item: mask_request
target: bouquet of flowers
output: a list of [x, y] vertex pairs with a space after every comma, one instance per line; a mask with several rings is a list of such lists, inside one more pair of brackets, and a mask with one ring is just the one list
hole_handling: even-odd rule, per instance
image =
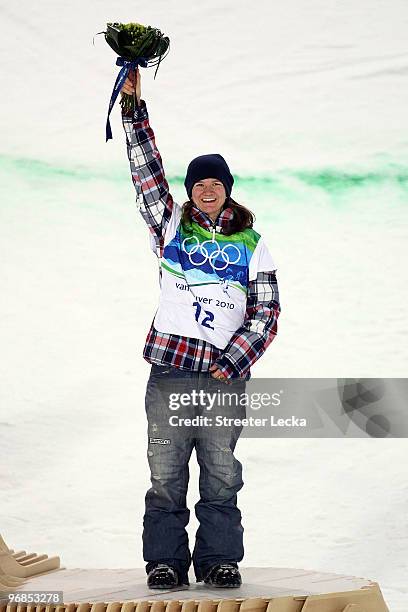
[[[116, 23], [107, 23], [107, 29], [104, 33], [106, 42], [119, 55], [115, 64], [122, 67], [116, 80], [109, 105], [106, 127], [106, 140], [112, 139], [109, 116], [118, 95], [128, 75], [130, 70], [135, 70], [139, 66], [145, 67], [157, 65], [155, 76], [161, 61], [168, 54], [170, 41], [159, 29], [135, 23], [124, 24], [115, 22]], [[138, 107], [136, 95], [123, 94], [121, 103], [123, 108], [134, 111]]]

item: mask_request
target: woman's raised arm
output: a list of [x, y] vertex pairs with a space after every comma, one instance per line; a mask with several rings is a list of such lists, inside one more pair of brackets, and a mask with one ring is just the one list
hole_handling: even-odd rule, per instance
[[161, 253], [163, 246], [165, 232], [173, 211], [174, 204], [165, 175], [160, 154], [156, 146], [154, 132], [150, 126], [146, 104], [141, 98], [140, 72], [137, 70], [137, 78], [133, 70], [126, 80], [122, 89], [123, 93], [131, 94], [135, 93], [135, 79], [136, 81], [136, 94], [140, 109], [136, 112], [122, 110], [122, 120], [126, 136], [127, 149], [132, 179], [137, 193], [142, 200], [140, 211], [152, 234]]

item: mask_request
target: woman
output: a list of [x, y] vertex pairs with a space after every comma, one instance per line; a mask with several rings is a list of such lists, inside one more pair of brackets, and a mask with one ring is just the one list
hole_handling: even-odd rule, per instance
[[[229, 421], [222, 427], [214, 427], [205, 398], [217, 398], [210, 408], [221, 416], [245, 417], [245, 408], [236, 402], [227, 406], [221, 398], [223, 389], [244, 391], [251, 367], [275, 337], [280, 309], [275, 265], [260, 235], [252, 229], [253, 219], [251, 212], [230, 198], [234, 179], [225, 160], [218, 154], [204, 155], [194, 159], [188, 166], [185, 181], [188, 200], [181, 208], [174, 202], [169, 190], [145, 104], [141, 99], [140, 74], [132, 72], [125, 83], [121, 93], [136, 94], [139, 107], [135, 112], [121, 110], [132, 177], [141, 205], [140, 211], [151, 233], [152, 245], [160, 261], [161, 292], [159, 305], [145, 344], [144, 357], [152, 366], [146, 393], [146, 410], [148, 422], [148, 455], [152, 486], [147, 493], [143, 537], [143, 549], [149, 588], [169, 588], [188, 583], [188, 568], [193, 561], [196, 580], [217, 587], [240, 587], [242, 580], [237, 566], [244, 556], [241, 514], [237, 506], [237, 493], [243, 486], [241, 465], [233, 453], [242, 428]], [[188, 463], [194, 447], [200, 467], [200, 499], [195, 508], [199, 526], [192, 556], [189, 550], [186, 528], [189, 518], [186, 500], [189, 473]], [[169, 416], [169, 402], [181, 397], [181, 391], [192, 399], [189, 405], [178, 403], [178, 415]], [[201, 417], [200, 425], [180, 427], [174, 425], [174, 420], [182, 421], [180, 409], [188, 417]]]

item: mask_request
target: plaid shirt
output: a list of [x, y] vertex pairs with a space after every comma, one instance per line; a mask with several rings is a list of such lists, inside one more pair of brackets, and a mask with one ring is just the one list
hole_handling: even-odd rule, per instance
[[[249, 378], [250, 368], [264, 352], [277, 334], [277, 320], [280, 313], [279, 294], [275, 271], [266, 272], [259, 272], [256, 279], [249, 282], [245, 320], [243, 324], [234, 334], [225, 348], [220, 349], [206, 341], [157, 331], [152, 324], [146, 340], [143, 356], [150, 363], [173, 366], [184, 370], [207, 371], [214, 362], [227, 378]], [[141, 213], [151, 233], [159, 258], [163, 253], [165, 232], [172, 214], [174, 204], [164, 172], [160, 154], [156, 146], [154, 133], [150, 125], [145, 102], [141, 101], [140, 109], [134, 114], [122, 112], [123, 124], [126, 136], [127, 150], [132, 178], [138, 196]], [[211, 219], [197, 208], [193, 206], [192, 215], [194, 220], [207, 229], [214, 227]], [[217, 230], [223, 229], [233, 214], [232, 209], [228, 207], [222, 211], [216, 221]]]

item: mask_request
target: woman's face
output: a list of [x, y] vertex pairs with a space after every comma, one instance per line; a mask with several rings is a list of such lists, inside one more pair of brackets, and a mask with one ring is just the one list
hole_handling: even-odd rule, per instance
[[195, 205], [209, 216], [213, 222], [215, 221], [219, 214], [226, 200], [226, 192], [223, 183], [217, 179], [213, 178], [207, 178], [195, 183], [192, 190], [192, 199]]

